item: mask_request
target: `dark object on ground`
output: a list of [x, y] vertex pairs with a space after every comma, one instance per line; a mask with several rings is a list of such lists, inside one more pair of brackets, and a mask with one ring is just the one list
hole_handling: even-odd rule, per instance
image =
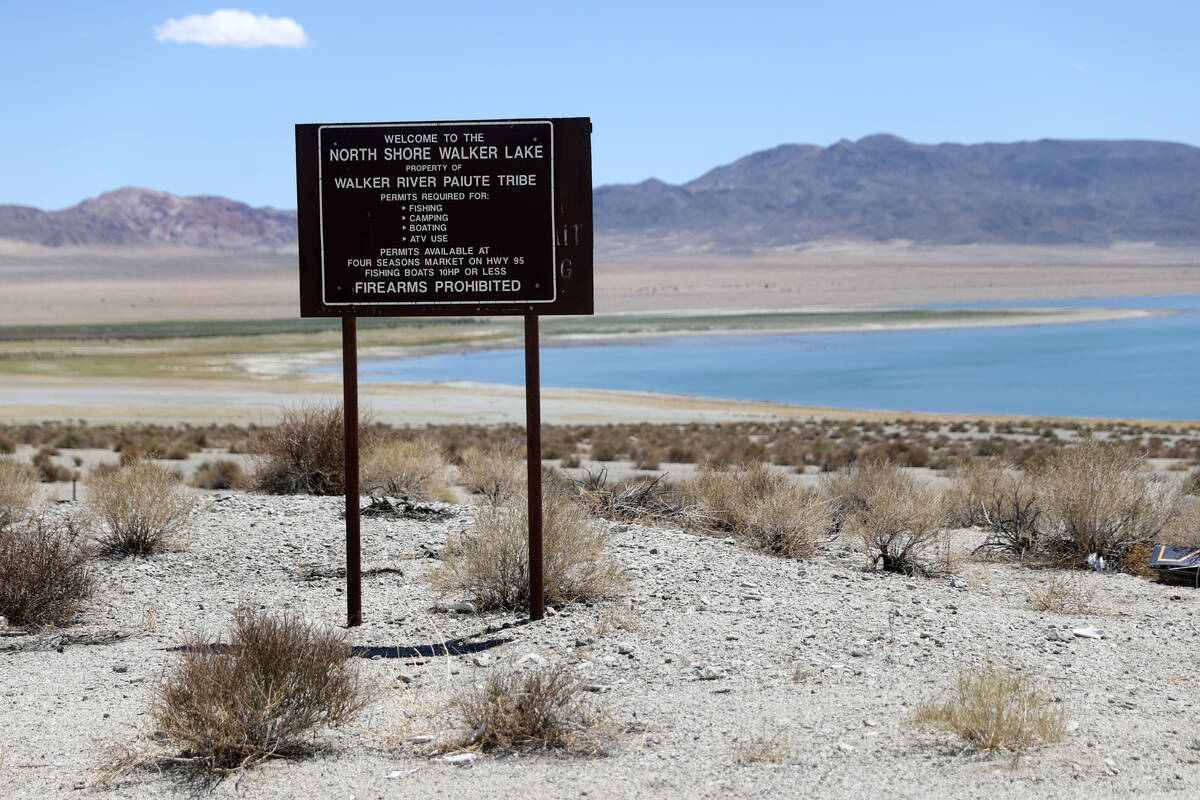
[[1150, 559], [1150, 567], [1159, 571], [1161, 576], [1191, 577], [1195, 586], [1200, 586], [1200, 548], [1190, 547], [1182, 547], [1159, 545], [1153, 549]]
[[421, 521], [432, 521], [449, 519], [455, 515], [452, 510], [413, 503], [404, 498], [397, 498], [394, 503], [385, 497], [371, 498], [370, 504], [360, 512], [362, 517], [396, 517]]

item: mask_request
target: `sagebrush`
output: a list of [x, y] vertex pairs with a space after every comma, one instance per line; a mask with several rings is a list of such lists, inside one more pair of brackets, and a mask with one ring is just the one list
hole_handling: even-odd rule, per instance
[[88, 525], [82, 515], [52, 516], [42, 513], [0, 527], [0, 612], [10, 624], [19, 627], [35, 627], [64, 624], [72, 619], [89, 600], [95, 589], [94, 573], [89, 565], [90, 549]]
[[100, 523], [97, 538], [102, 548], [109, 552], [133, 555], [148, 555], [174, 545], [174, 539], [187, 523], [196, 501], [194, 494], [182, 484], [177, 474], [149, 461], [134, 461], [128, 465], [90, 480], [87, 489], [87, 502]]
[[1045, 502], [1045, 513], [1053, 547], [1070, 565], [1081, 566], [1090, 554], [1096, 553], [1112, 565], [1123, 566], [1134, 547], [1143, 549], [1157, 543], [1161, 533], [1175, 522], [1184, 506], [1178, 487], [1165, 482], [1152, 480], [1143, 458], [1122, 445], [1089, 440], [1079, 445], [1059, 450], [1051, 454], [1036, 474]]
[[453, 476], [453, 469], [448, 462], [440, 445], [428, 438], [408, 439], [380, 439], [375, 441], [362, 455], [360, 487], [363, 493], [404, 498], [417, 501], [435, 500], [445, 496]]
[[36, 493], [38, 481], [38, 472], [29, 466], [8, 458], [0, 458], [0, 530], [24, 516], [32, 504]]
[[[346, 486], [344, 413], [341, 406], [312, 404], [286, 411], [276, 425], [265, 430], [255, 445], [261, 459], [254, 476], [254, 486], [257, 490], [272, 494], [344, 495]], [[359, 421], [359, 446], [361, 451], [369, 451], [378, 433], [367, 417]]]
[[221, 771], [239, 768], [267, 758], [293, 756], [313, 751], [312, 735], [320, 730], [350, 722], [372, 697], [344, 639], [336, 633], [293, 616], [243, 609], [235, 612], [233, 626], [227, 642], [196, 637], [186, 643], [176, 665], [153, 697], [149, 709], [158, 737], [179, 751], [180, 756], [196, 768]]
[[511, 442], [502, 442], [482, 447], [469, 447], [460, 454], [461, 465], [459, 469], [461, 482], [469, 492], [481, 495], [489, 502], [496, 503], [511, 499], [524, 492], [527, 481], [527, 466], [521, 447]]
[[725, 532], [748, 540], [767, 551], [790, 557], [806, 557], [812, 554], [820, 538], [831, 525], [830, 505], [817, 490], [801, 486], [785, 474], [774, 470], [762, 462], [725, 468], [705, 465], [691, 478], [680, 483], [678, 491], [687, 503], [699, 510], [697, 517], [715, 531]]
[[950, 568], [948, 548], [944, 533], [947, 522], [947, 514], [941, 493], [934, 488], [922, 483], [897, 465], [879, 462], [852, 466], [843, 482], [833, 481], [826, 485], [852, 487], [853, 495], [834, 500], [846, 511], [841, 525], [844, 533], [859, 539], [873, 567], [910, 575], [928, 575], [946, 572]]
[[[480, 609], [504, 608], [517, 610], [527, 607], [529, 598], [528, 541], [529, 521], [527, 500], [519, 497], [505, 503], [485, 503], [478, 509], [470, 532], [447, 543], [441, 568], [431, 575], [435, 586], [444, 592], [462, 592], [470, 595]], [[585, 509], [559, 491], [544, 492], [543, 509], [544, 598], [546, 603], [554, 605], [613, 595], [624, 586], [623, 570], [607, 549], [608, 533], [605, 524], [591, 517]]]
[[607, 739], [603, 731], [603, 715], [583, 702], [581, 687], [564, 666], [556, 665], [492, 671], [485, 679], [454, 697], [451, 704], [471, 733], [463, 744], [485, 750], [516, 751], [555, 749], [584, 754], [596, 754], [604, 749]]

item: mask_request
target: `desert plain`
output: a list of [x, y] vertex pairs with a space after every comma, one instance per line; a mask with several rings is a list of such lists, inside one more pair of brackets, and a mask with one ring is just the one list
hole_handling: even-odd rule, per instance
[[[1120, 573], [1065, 572], [1083, 605], [1070, 611], [1035, 610], [1028, 599], [1064, 578], [1064, 572], [971, 555], [983, 535], [972, 527], [950, 532], [960, 565], [955, 574], [924, 579], [872, 570], [852, 540], [831, 536], [809, 559], [782, 559], [729, 539], [652, 522], [602, 521], [629, 585], [613, 597], [564, 606], [536, 624], [519, 612], [445, 613], [437, 604], [462, 600], [433, 591], [428, 578], [448, 540], [466, 530], [477, 510], [472, 502], [430, 503], [434, 518], [382, 517], [364, 520], [364, 625], [344, 631], [379, 694], [356, 724], [320, 734], [310, 758], [271, 761], [203, 787], [172, 770], [137, 769], [105, 782], [99, 769], [110, 746], [147, 740], [147, 702], [189, 636], [223, 629], [239, 606], [285, 610], [338, 627], [345, 623], [343, 524], [340, 499], [199, 489], [200, 500], [176, 547], [155, 557], [100, 559], [98, 595], [74, 625], [57, 630], [5, 630], [0, 640], [0, 793], [7, 797], [436, 797], [1177, 797], [1200, 790], [1200, 622], [1195, 588]], [[633, 255], [615, 244], [597, 256], [597, 311], [618, 323], [602, 336], [671, 335], [671, 320], [724, 319], [729, 332], [741, 332], [746, 312], [792, 313], [782, 330], [812, 329], [812, 313], [873, 311], [918, 303], [1200, 293], [1200, 260], [1195, 252], [1134, 245], [1104, 249], [940, 248], [831, 244], [743, 259], [730, 280], [727, 257], [699, 251]], [[204, 337], [156, 334], [113, 341], [70, 330], [0, 341], [0, 421], [9, 424], [81, 419], [97, 424], [126, 422], [271, 424], [286, 407], [339, 397], [338, 381], [305, 376], [304, 367], [337, 360], [337, 335], [329, 330], [223, 335], [210, 329]], [[296, 316], [293, 255], [144, 254], [144, 258], [21, 247], [6, 249], [3, 312], [8, 326], [151, 325], [172, 321], [273, 320]], [[611, 720], [613, 736], [604, 754], [585, 757], [541, 753], [446, 760], [447, 700], [497, 669], [530, 669], [542, 663], [564, 663]], [[1061, 743], [996, 754], [972, 754], [956, 739], [912, 724], [915, 707], [944, 695], [961, 669], [1008, 668], [1037, 679], [1069, 731]], [[542, 392], [547, 424], [672, 423], [906, 421], [950, 427], [925, 415], [719, 401], [686, 396], [556, 389]], [[522, 423], [523, 395], [519, 388], [464, 384], [374, 384], [362, 393], [377, 419], [394, 425]], [[363, 330], [363, 356], [504, 345], [518, 340], [515, 326], [482, 320], [462, 330], [422, 327]], [[1168, 445], [1193, 442], [1194, 424], [1161, 424]], [[1187, 458], [1155, 462], [1163, 481], [1181, 481]], [[66, 499], [70, 484], [45, 485], [42, 500]], [[586, 461], [579, 467], [636, 470], [637, 463]], [[946, 475], [920, 467], [920, 479], [944, 488]], [[571, 344], [569, 325], [545, 345]], [[49, 512], [66, 513], [82, 504], [63, 502]], [[116, 461], [116, 453], [89, 453], [92, 460]], [[811, 467], [795, 480], [818, 483]]]

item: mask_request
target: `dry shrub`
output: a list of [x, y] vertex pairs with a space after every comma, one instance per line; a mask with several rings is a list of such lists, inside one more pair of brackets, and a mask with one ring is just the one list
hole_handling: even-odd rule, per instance
[[0, 436], [0, 454], [10, 454], [14, 453], [17, 447], [17, 442], [9, 436]]
[[822, 490], [831, 503], [831, 531], [840, 532], [846, 520], [854, 514], [867, 508], [869, 498], [878, 493], [882, 484], [901, 479], [902, 473], [897, 465], [887, 461], [868, 459], [854, 464], [846, 470], [830, 475], [824, 475], [821, 479]]
[[1169, 545], [1187, 547], [1200, 547], [1200, 498], [1184, 498], [1179, 507], [1179, 512], [1169, 527], [1160, 535], [1161, 543]]
[[53, 457], [61, 455], [59, 450], [52, 448], [41, 448], [32, 457], [33, 466], [37, 469], [42, 482], [63, 482], [72, 480], [74, 473], [69, 469], [53, 461]]
[[172, 538], [186, 523], [195, 504], [195, 497], [181, 482], [177, 474], [151, 462], [135, 461], [127, 466], [90, 481], [88, 488], [88, 502], [93, 512], [103, 524], [103, 531], [97, 535], [102, 548], [108, 552], [135, 555], [151, 554], [170, 546]]
[[474, 494], [479, 494], [492, 503], [499, 503], [515, 497], [524, 492], [527, 481], [527, 464], [521, 447], [508, 441], [485, 447], [469, 447], [461, 453], [460, 479], [467, 490]]
[[1186, 494], [1191, 495], [1200, 495], [1200, 469], [1192, 469], [1185, 477], [1182, 484], [1181, 491]]
[[196, 637], [186, 644], [173, 671], [158, 689], [149, 708], [159, 736], [199, 770], [233, 770], [267, 758], [294, 756], [313, 749], [306, 741], [319, 729], [341, 725], [351, 720], [371, 699], [358, 667], [349, 661], [350, 648], [340, 635], [292, 616], [241, 609], [235, 613], [229, 644]]
[[61, 519], [52, 519], [45, 515], [38, 515], [0, 527], [0, 612], [13, 626], [30, 627], [61, 624], [73, 618], [94, 592], [95, 580], [87, 562], [90, 554], [86, 521], [80, 516], [67, 516]]
[[1000, 670], [969, 671], [961, 675], [949, 697], [942, 702], [923, 705], [916, 712], [915, 719], [917, 723], [956, 734], [974, 751], [1011, 750], [1060, 741], [1065, 735], [1065, 722], [1063, 712], [1049, 708], [1049, 701], [1044, 694], [1035, 688], [1027, 676]]
[[385, 440], [374, 443], [363, 455], [361, 467], [361, 485], [365, 493], [384, 495], [419, 501], [429, 501], [444, 495], [449, 487], [452, 470], [440, 446], [432, 440], [422, 438], [414, 440]]
[[464, 744], [482, 749], [510, 752], [553, 749], [588, 755], [598, 754], [604, 750], [608, 737], [604, 735], [603, 716], [583, 702], [579, 685], [563, 665], [555, 665], [526, 669], [498, 670], [491, 673], [481, 682], [452, 699], [451, 705], [473, 733]]
[[[447, 544], [442, 567], [431, 576], [435, 586], [443, 592], [460, 591], [469, 594], [480, 609], [506, 608], [515, 610], [527, 607], [529, 598], [528, 549], [528, 506], [526, 498], [518, 497], [506, 504], [484, 504], [478, 510], [470, 533]], [[619, 590], [624, 584], [622, 568], [606, 550], [608, 534], [604, 524], [588, 515], [586, 510], [559, 491], [546, 491], [543, 503], [544, 598], [546, 603], [554, 605], [608, 596]]]
[[1157, 541], [1161, 533], [1176, 521], [1182, 506], [1179, 490], [1165, 482], [1151, 480], [1142, 458], [1122, 446], [1089, 440], [1078, 446], [1057, 451], [1050, 456], [1037, 475], [1045, 501], [1045, 513], [1054, 549], [1078, 566], [1090, 553], [1097, 553], [1111, 564], [1122, 566], [1135, 544], [1150, 545]]
[[38, 480], [38, 472], [29, 466], [7, 458], [0, 458], [0, 529], [7, 527], [23, 516], [32, 504], [35, 496]]
[[1051, 576], [1042, 586], [1027, 582], [1026, 606], [1033, 610], [1067, 615], [1091, 613], [1095, 611], [1094, 594], [1078, 577], [1068, 574]]
[[[307, 405], [300, 408], [286, 411], [277, 425], [264, 431], [256, 447], [263, 458], [254, 476], [254, 485], [257, 490], [272, 494], [341, 495], [346, 491], [345, 468], [344, 414], [341, 405]], [[368, 419], [360, 419], [360, 450], [371, 450], [374, 431]]]
[[985, 526], [988, 506], [1005, 472], [1004, 464], [993, 458], [978, 458], [969, 461], [957, 467], [951, 474], [951, 486], [946, 490], [945, 501], [950, 523], [960, 527]]
[[601, 468], [597, 473], [587, 471], [584, 477], [579, 479], [570, 478], [566, 488], [586, 506], [592, 514], [607, 520], [636, 522], [644, 520], [673, 523], [689, 527], [694, 521], [693, 509], [664, 480], [665, 474], [651, 478], [639, 478], [622, 482], [610, 487], [607, 482], [608, 468]]
[[1007, 552], [1022, 557], [1041, 549], [1044, 540], [1043, 501], [1033, 482], [1023, 475], [1001, 470], [996, 476], [996, 481], [981, 505], [983, 526], [989, 533], [984, 543], [976, 549]]
[[861, 468], [852, 468], [845, 483], [854, 489], [853, 503], [858, 507], [844, 519], [843, 531], [860, 539], [873, 567], [910, 575], [930, 575], [948, 571], [949, 567], [943, 533], [947, 516], [941, 495], [935, 488], [923, 484], [895, 465], [878, 463]]
[[245, 489], [251, 485], [251, 480], [238, 462], [227, 459], [219, 459], [214, 461], [201, 463], [191, 481], [191, 485], [200, 488], [212, 490]]
[[773, 471], [765, 464], [758, 463], [726, 469], [704, 466], [693, 476], [679, 485], [678, 491], [686, 503], [694, 505], [712, 530], [727, 532], [747, 539], [767, 551], [790, 557], [806, 557], [812, 554], [820, 537], [830, 526], [830, 506], [816, 490], [800, 486], [786, 475]]

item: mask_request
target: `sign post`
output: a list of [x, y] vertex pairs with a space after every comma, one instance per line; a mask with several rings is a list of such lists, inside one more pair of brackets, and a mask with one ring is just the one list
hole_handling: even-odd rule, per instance
[[586, 117], [479, 121], [311, 124], [296, 125], [301, 316], [342, 318], [346, 470], [347, 596], [349, 625], [361, 624], [358, 473], [356, 318], [374, 316], [523, 316], [525, 321], [527, 439], [528, 448], [530, 616], [543, 618], [542, 523], [538, 315], [593, 314], [592, 254], [593, 248], [590, 147], [591, 122]]

